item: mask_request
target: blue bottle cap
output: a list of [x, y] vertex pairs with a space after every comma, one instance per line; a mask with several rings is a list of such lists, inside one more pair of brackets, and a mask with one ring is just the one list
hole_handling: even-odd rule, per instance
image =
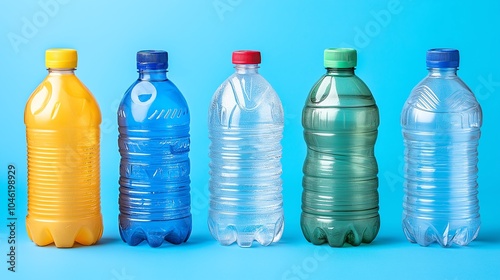
[[168, 52], [161, 50], [144, 50], [137, 52], [136, 61], [137, 59], [137, 70], [149, 70], [168, 69]]
[[459, 68], [459, 51], [455, 49], [447, 48], [437, 48], [435, 49], [431, 49], [427, 51], [426, 59], [426, 63], [427, 67], [432, 68]]

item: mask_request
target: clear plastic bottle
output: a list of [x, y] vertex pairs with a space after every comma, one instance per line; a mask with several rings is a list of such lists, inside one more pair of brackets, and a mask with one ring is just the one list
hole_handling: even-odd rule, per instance
[[278, 241], [282, 236], [284, 225], [282, 202], [282, 167], [281, 163], [282, 149], [280, 142], [282, 138], [284, 119], [282, 104], [278, 96], [271, 86], [258, 72], [261, 56], [259, 51], [235, 51], [231, 57], [236, 70], [217, 90], [213, 96], [209, 110], [209, 136], [211, 141], [210, 150], [210, 205], [208, 223], [211, 235], [223, 245], [229, 245], [235, 242], [241, 247], [250, 247], [254, 240], [265, 246]]
[[163, 244], [164, 240], [174, 244], [185, 242], [189, 238], [192, 227], [192, 217], [190, 211], [190, 161], [188, 155], [190, 148], [190, 116], [187, 103], [180, 91], [167, 77], [168, 52], [147, 50], [137, 52], [137, 66], [139, 77], [126, 92], [118, 109], [119, 138], [118, 140], [121, 157], [120, 169], [119, 226], [121, 238], [128, 244], [134, 246], [145, 240], [152, 247], [157, 247]]
[[401, 120], [405, 146], [405, 177], [403, 211], [403, 230], [408, 240], [426, 246], [434, 242], [446, 247], [456, 245], [466, 245], [477, 237], [480, 226], [480, 221], [478, 200], [477, 169], [478, 155], [477, 150], [482, 122], [482, 113], [481, 108], [474, 95], [464, 82], [456, 75], [459, 64], [459, 51], [452, 49], [432, 49], [427, 52], [427, 66], [429, 73], [412, 91], [402, 111]]
[[28, 163], [28, 214], [26, 218], [26, 226], [28, 235], [33, 242], [40, 246], [54, 243], [56, 247], [72, 247], [75, 242], [84, 245], [95, 244], [101, 237], [103, 230], [100, 202], [100, 133], [101, 114], [97, 102], [90, 92], [74, 74], [77, 64], [77, 51], [72, 49], [48, 49], [46, 53], [46, 64], [49, 74], [31, 95], [26, 105], [24, 116], [26, 128]]
[[371, 92], [364, 82], [354, 74], [358, 53], [353, 49], [325, 49], [324, 65], [327, 71], [312, 88], [306, 101], [302, 116], [302, 122], [304, 129], [304, 138], [307, 144], [307, 155], [304, 166], [301, 225], [305, 238], [310, 242], [317, 245], [327, 243], [331, 246], [339, 247], [347, 243], [355, 246], [373, 241], [380, 227], [378, 187], [378, 168], [374, 153], [374, 147], [378, 133], [379, 119], [379, 111]]

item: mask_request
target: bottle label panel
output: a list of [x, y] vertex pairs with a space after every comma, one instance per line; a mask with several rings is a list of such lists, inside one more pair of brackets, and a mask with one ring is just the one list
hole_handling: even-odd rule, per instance
[[184, 178], [189, 178], [190, 168], [190, 164], [188, 159], [182, 162], [178, 162], [171, 164], [167, 164], [159, 165], [147, 164], [146, 160], [143, 164], [139, 163], [125, 162], [122, 159], [121, 170], [121, 176], [128, 178], [137, 179], [141, 180], [145, 182], [154, 181], [165, 181], [180, 180]]
[[153, 139], [145, 137], [128, 137], [124, 135], [120, 135], [119, 142], [119, 146], [121, 153], [125, 154], [128, 153], [132, 153], [140, 155], [149, 155], [154, 157], [186, 153], [190, 150], [190, 137], [174, 138], [165, 138], [161, 139], [155, 138]]
[[360, 132], [373, 130], [377, 130], [379, 125], [379, 114], [378, 109], [375, 105], [370, 107], [346, 108], [321, 108], [307, 107], [304, 109], [302, 121], [304, 128], [306, 129], [328, 132], [341, 132], [358, 131]]
[[482, 125], [482, 115], [481, 111], [474, 108], [470, 111], [441, 113], [421, 110], [414, 107], [407, 107], [403, 112], [401, 119], [402, 126], [406, 129], [431, 132], [435, 131], [450, 130], [464, 131], [472, 129], [479, 129]]

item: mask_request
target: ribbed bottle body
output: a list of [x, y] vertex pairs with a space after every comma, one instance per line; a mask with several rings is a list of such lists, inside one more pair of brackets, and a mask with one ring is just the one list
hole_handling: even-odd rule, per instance
[[60, 73], [51, 73], [33, 93], [26, 106], [25, 113], [28, 165], [28, 214], [26, 220], [28, 235], [38, 245], [42, 246], [54, 243], [58, 247], [72, 247], [75, 242], [85, 245], [94, 244], [100, 239], [103, 229], [100, 205], [100, 129], [101, 115], [97, 104], [93, 96], [71, 71]]
[[212, 236], [222, 244], [227, 245], [237, 242], [240, 247], [250, 247], [254, 240], [265, 246], [277, 241], [282, 237], [284, 225], [281, 175], [282, 171], [281, 159], [282, 153], [281, 141], [283, 133], [283, 110], [279, 98], [267, 81], [258, 74], [253, 73], [235, 73], [214, 94], [209, 112], [210, 160], [210, 204], [208, 225]]
[[180, 91], [165, 76], [165, 80], [157, 81], [139, 80], [131, 86], [124, 96], [118, 111], [119, 135], [118, 143], [121, 157], [120, 166], [120, 192], [119, 201], [120, 213], [119, 217], [121, 238], [130, 245], [136, 245], [145, 240], [151, 247], [158, 247], [165, 241], [175, 244], [179, 244], [186, 241], [191, 233], [192, 221], [190, 210], [190, 162], [189, 158], [190, 142], [189, 127], [190, 119], [188, 106]]
[[404, 107], [401, 118], [405, 147], [405, 178], [403, 208], [403, 229], [408, 240], [424, 246], [436, 242], [445, 247], [456, 245], [466, 245], [477, 237], [480, 226], [477, 177], [478, 154], [477, 150], [482, 120], [481, 109], [470, 89], [451, 71], [451, 73], [435, 73], [428, 76], [413, 90]]
[[304, 164], [301, 227], [307, 240], [316, 245], [327, 243], [331, 246], [339, 247], [347, 243], [357, 246], [362, 243], [370, 243], [377, 235], [380, 223], [379, 213], [378, 180], [378, 167], [374, 152], [374, 146], [377, 138], [379, 121], [379, 113], [371, 92], [361, 80], [346, 69], [339, 73], [333, 72], [322, 77], [311, 90], [302, 114], [302, 122], [304, 129], [304, 138], [307, 145], [307, 154]]

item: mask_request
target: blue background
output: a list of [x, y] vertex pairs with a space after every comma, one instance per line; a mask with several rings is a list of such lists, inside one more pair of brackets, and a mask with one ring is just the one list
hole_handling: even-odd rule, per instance
[[[3, 129], [0, 148], [0, 180], [3, 187], [7, 185], [7, 164], [17, 166], [17, 273], [7, 272], [7, 189], [1, 187], [0, 196], [0, 279], [26, 279], [38, 276], [42, 279], [126, 279], [232, 278], [293, 279], [369, 278], [500, 279], [500, 206], [497, 180], [500, 160], [498, 117], [500, 82], [500, 40], [498, 36], [500, 1], [413, 1], [409, 0], [345, 1], [183, 0], [157, 1], [108, 1], [42, 0], [38, 1], [3, 1], [0, 7], [1, 120]], [[478, 238], [469, 247], [444, 249], [437, 246], [423, 247], [407, 242], [401, 230], [403, 147], [399, 118], [402, 107], [411, 89], [426, 75], [425, 51], [434, 47], [452, 47], [460, 50], [462, 59], [459, 75], [476, 94], [484, 113], [483, 134], [480, 143], [479, 183], [482, 227]], [[322, 63], [324, 47], [354, 46], [358, 51], [357, 73], [370, 87], [380, 108], [381, 122], [376, 150], [379, 165], [381, 229], [377, 239], [370, 245], [340, 248], [310, 245], [303, 237], [299, 227], [302, 169], [305, 150], [300, 119], [302, 107], [309, 89], [324, 72]], [[101, 195], [105, 229], [102, 240], [96, 246], [67, 249], [35, 246], [27, 237], [24, 224], [26, 212], [26, 149], [23, 119], [24, 106], [30, 94], [45, 76], [44, 50], [53, 47], [77, 48], [79, 55], [78, 76], [96, 96], [103, 114], [101, 159], [102, 165]], [[286, 117], [283, 145], [284, 195], [286, 225], [282, 241], [269, 247], [254, 246], [250, 249], [220, 246], [210, 237], [206, 224], [208, 200], [208, 161], [207, 110], [213, 91], [232, 73], [231, 52], [237, 49], [256, 49], [262, 52], [261, 74], [271, 83], [282, 99]], [[123, 93], [136, 78], [135, 52], [142, 49], [166, 49], [170, 56], [169, 76], [185, 95], [192, 114], [191, 134], [193, 233], [188, 242], [180, 246], [166, 245], [153, 250], [144, 244], [132, 248], [121, 241], [117, 228], [119, 159], [117, 148], [116, 110]], [[46, 10], [39, 3], [57, 3]]]

